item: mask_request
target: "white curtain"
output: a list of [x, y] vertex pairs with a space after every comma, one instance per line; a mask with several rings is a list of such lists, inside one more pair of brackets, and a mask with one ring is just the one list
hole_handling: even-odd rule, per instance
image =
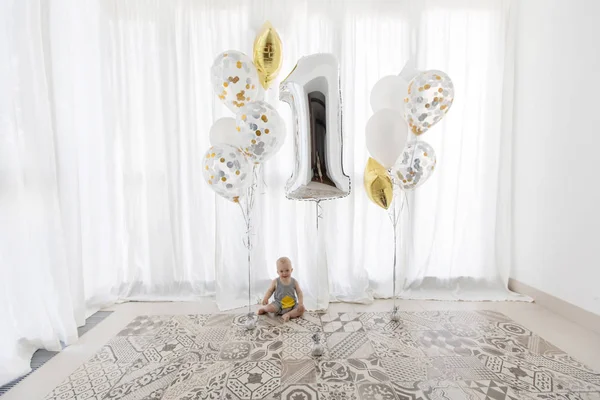
[[455, 101], [446, 119], [422, 137], [437, 150], [438, 160], [436, 172], [428, 182], [408, 196], [408, 205], [403, 222], [404, 246], [403, 297], [412, 298], [472, 300], [528, 300], [507, 290], [511, 255], [511, 157], [511, 151], [515, 12], [508, 1], [457, 1], [428, 0], [420, 2], [416, 61], [421, 69], [437, 68], [447, 72], [454, 79]]
[[419, 69], [443, 69], [453, 78], [457, 92], [452, 110], [442, 122], [423, 137], [437, 150], [439, 166], [430, 181], [411, 195], [404, 214], [398, 283], [404, 297], [506, 299], [507, 268], [510, 257], [510, 227], [505, 224], [510, 210], [510, 154], [511, 64], [510, 5], [508, 0], [370, 1], [261, 1], [55, 0], [5, 0], [0, 7], [0, 316], [3, 322], [0, 340], [0, 384], [28, 371], [29, 356], [39, 346], [55, 350], [77, 339], [76, 327], [98, 307], [120, 300], [189, 300], [214, 294], [221, 309], [245, 306], [249, 298], [242, 215], [234, 204], [215, 196], [203, 182], [199, 166], [212, 121], [229, 113], [212, 95], [208, 71], [215, 55], [230, 48], [250, 54], [256, 31], [268, 18], [278, 30], [284, 43], [283, 79], [301, 56], [319, 52], [332, 52], [340, 59], [344, 112], [344, 165], [352, 180], [352, 196], [324, 203], [317, 233], [315, 203], [286, 201], [282, 187], [291, 173], [293, 156], [291, 113], [288, 106], [278, 101], [277, 81], [264, 97], [278, 108], [287, 123], [288, 140], [280, 152], [264, 165], [255, 213], [251, 302], [255, 302], [275, 275], [275, 259], [285, 254], [294, 261], [294, 274], [304, 288], [308, 308], [325, 308], [330, 300], [365, 302], [392, 295], [392, 229], [386, 213], [369, 202], [362, 188], [362, 173], [367, 157], [363, 129], [370, 114], [369, 91], [380, 77], [397, 73], [411, 56]]
[[0, 279], [0, 364], [0, 384], [29, 371], [30, 356], [37, 348], [60, 349], [59, 341], [71, 342], [77, 339], [77, 324], [84, 320], [75, 314], [74, 304], [84, 308], [83, 298], [76, 299], [81, 273], [72, 273], [67, 262], [65, 235], [62, 228], [61, 209], [58, 194], [58, 176], [52, 108], [49, 96], [50, 88], [44, 55], [46, 30], [41, 21], [41, 8], [39, 3], [15, 2], [2, 2], [0, 12]]

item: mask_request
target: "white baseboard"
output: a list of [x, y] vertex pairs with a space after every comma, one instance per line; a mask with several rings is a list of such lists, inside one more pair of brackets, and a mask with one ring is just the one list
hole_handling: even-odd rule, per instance
[[515, 292], [527, 295], [533, 298], [536, 303], [582, 326], [595, 332], [600, 333], [600, 315], [595, 314], [563, 300], [520, 282], [511, 278], [509, 281], [509, 289]]

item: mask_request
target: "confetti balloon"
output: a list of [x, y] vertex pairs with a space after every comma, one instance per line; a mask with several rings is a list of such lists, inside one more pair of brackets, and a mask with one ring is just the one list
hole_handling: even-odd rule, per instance
[[408, 95], [405, 99], [405, 118], [409, 126], [412, 133], [416, 135], [421, 135], [443, 118], [450, 108], [453, 102], [454, 96], [454, 89], [453, 84], [448, 75], [441, 71], [434, 70], [430, 70], [418, 74], [410, 83], [408, 89]]
[[243, 194], [245, 190], [252, 182], [252, 165], [241, 150], [230, 145], [224, 144], [221, 144], [210, 147], [204, 156], [203, 161], [203, 176], [205, 180], [217, 194], [231, 201], [237, 202], [239, 197]]
[[264, 101], [250, 102], [238, 112], [236, 119], [236, 128], [241, 138], [241, 147], [251, 160], [257, 163], [261, 163], [267, 160], [271, 157], [280, 149], [282, 144], [285, 139], [285, 124], [276, 109]]
[[214, 61], [211, 70], [211, 80], [214, 92], [223, 103], [231, 110], [235, 113], [249, 102], [258, 100], [260, 88], [258, 73], [251, 59], [246, 55], [237, 51], [231, 50], [219, 54]]
[[416, 188], [423, 184], [433, 173], [436, 163], [436, 156], [434, 150], [431, 145], [423, 141], [410, 141], [407, 145], [396, 163], [392, 168], [392, 174], [397, 178], [396, 180], [403, 190], [411, 190]]

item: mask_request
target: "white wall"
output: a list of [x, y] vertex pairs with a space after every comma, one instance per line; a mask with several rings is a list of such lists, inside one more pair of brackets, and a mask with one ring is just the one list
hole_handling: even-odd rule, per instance
[[514, 256], [511, 277], [521, 282], [600, 315], [600, 0], [517, 0], [518, 10], [515, 92], [513, 179]]

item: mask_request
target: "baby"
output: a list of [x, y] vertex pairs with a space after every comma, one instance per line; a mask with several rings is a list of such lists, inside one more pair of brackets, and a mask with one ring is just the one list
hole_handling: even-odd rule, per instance
[[[302, 316], [305, 310], [303, 303], [303, 293], [298, 283], [291, 275], [293, 269], [290, 259], [286, 257], [281, 257], [276, 262], [279, 278], [273, 280], [262, 302], [263, 307], [258, 310], [259, 315], [267, 313], [275, 313], [282, 316], [285, 323], [291, 318], [296, 318]], [[275, 301], [269, 304], [269, 300], [273, 293]]]

